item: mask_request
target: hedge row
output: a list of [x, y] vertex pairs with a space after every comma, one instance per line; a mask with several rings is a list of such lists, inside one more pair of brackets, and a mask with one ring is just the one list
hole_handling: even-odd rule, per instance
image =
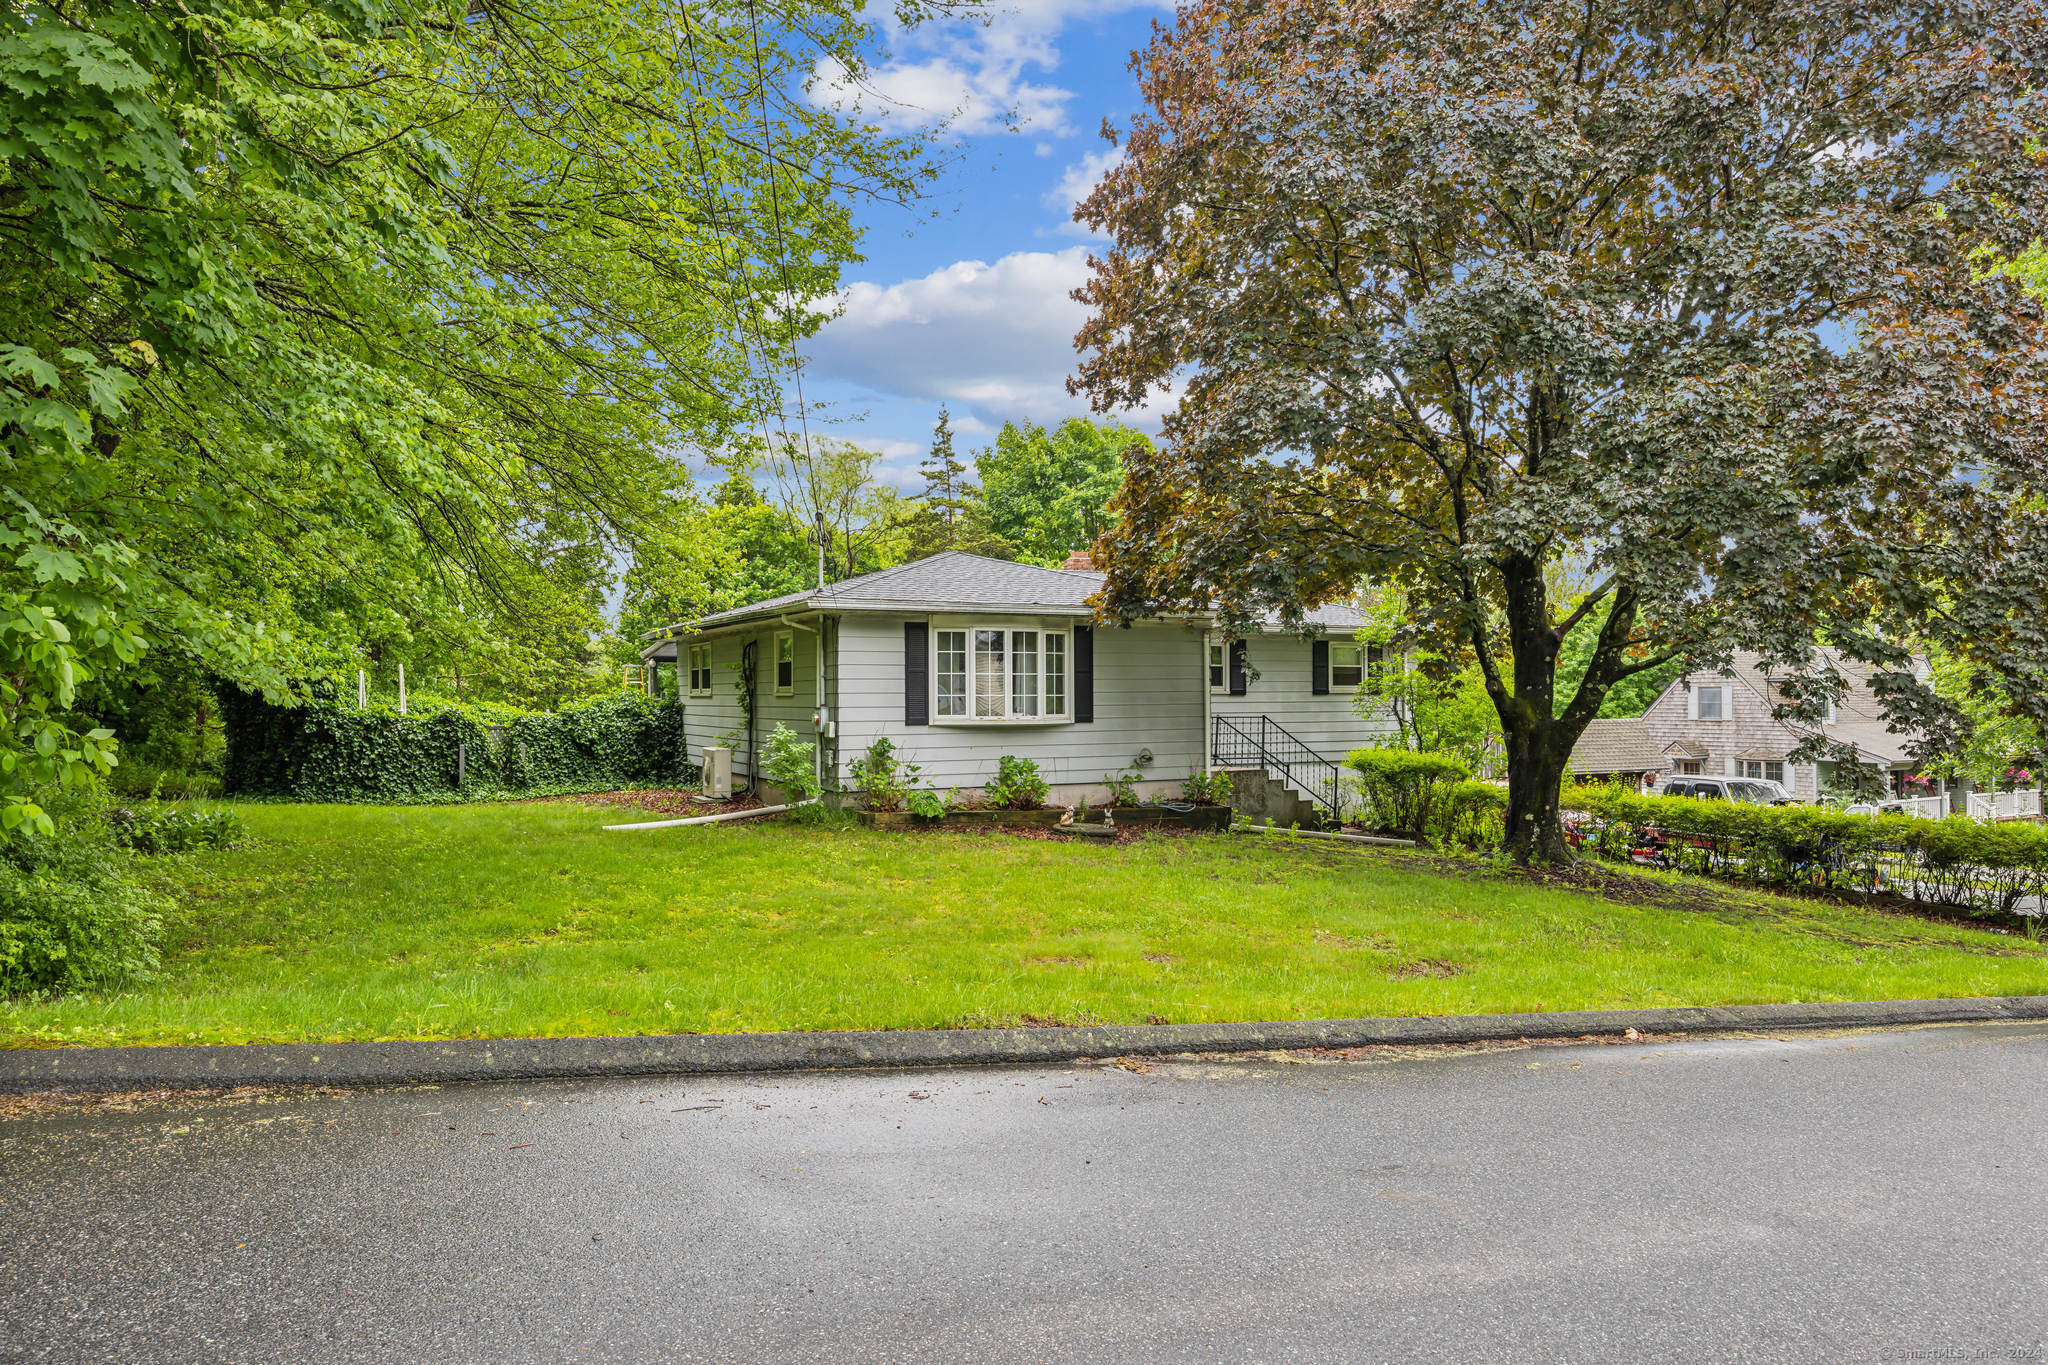
[[1476, 849], [1498, 846], [1503, 841], [1506, 792], [1496, 785], [1472, 779], [1469, 768], [1452, 756], [1432, 752], [1368, 746], [1351, 751], [1345, 763], [1359, 774], [1364, 824], [1383, 833], [1421, 840], [1437, 846]]
[[1938, 821], [1900, 815], [1854, 815], [1813, 806], [1766, 806], [1678, 797], [1644, 797], [1615, 786], [1567, 790], [1564, 804], [1593, 818], [1577, 828], [1599, 856], [1617, 861], [1644, 861], [1761, 885], [1895, 893], [1919, 903], [1955, 907], [1982, 914], [2008, 913], [2048, 892], [2048, 828], [2027, 822], [1979, 823], [1957, 815]]
[[698, 774], [687, 753], [682, 706], [623, 691], [576, 708], [548, 714], [520, 714], [503, 721], [495, 736], [464, 711], [450, 708], [428, 716], [401, 715], [383, 706], [362, 710], [321, 703], [297, 708], [274, 706], [255, 694], [237, 693], [222, 698], [227, 743], [222, 784], [229, 794], [313, 801], [408, 800], [695, 782]]

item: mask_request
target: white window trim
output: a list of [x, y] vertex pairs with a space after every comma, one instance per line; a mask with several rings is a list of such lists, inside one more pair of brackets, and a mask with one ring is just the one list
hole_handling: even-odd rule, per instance
[[[1689, 719], [1712, 724], [1726, 723], [1731, 717], [1732, 705], [1732, 687], [1726, 683], [1702, 683], [1693, 685], [1689, 690]], [[1705, 717], [1701, 715], [1700, 698], [1702, 693], [1709, 690], [1719, 691], [1721, 701], [1721, 715], [1717, 717]]]
[[[1204, 670], [1209, 679], [1209, 690], [1212, 694], [1229, 695], [1229, 643], [1211, 640], [1208, 644], [1205, 655]], [[1221, 663], [1220, 679], [1216, 669], [1219, 655]]]
[[[690, 675], [688, 695], [694, 697], [708, 697], [712, 695], [711, 681], [713, 677], [711, 662], [711, 645], [706, 643], [688, 645], [689, 664], [688, 671]], [[699, 670], [696, 665], [696, 656], [700, 649], [703, 653], [703, 667], [701, 671], [705, 679], [705, 685], [701, 688], [696, 685], [696, 676]]]
[[[1327, 682], [1331, 693], [1355, 693], [1364, 686], [1371, 673], [1370, 645], [1356, 641], [1331, 640], [1329, 644], [1330, 651]], [[1336, 652], [1340, 649], [1352, 649], [1357, 650], [1359, 682], [1349, 684], [1339, 683], [1336, 678]]]
[[[775, 632], [772, 644], [771, 667], [774, 671], [774, 695], [778, 697], [789, 697], [795, 694], [795, 657], [793, 632], [787, 630]], [[790, 682], [785, 687], [780, 680], [780, 668], [785, 645], [789, 648]]]
[[[1049, 626], [1034, 618], [1014, 618], [1008, 621], [951, 619], [930, 621], [928, 632], [928, 713], [930, 725], [952, 727], [1029, 727], [1073, 724], [1075, 672], [1071, 625]], [[1026, 716], [979, 717], [973, 714], [976, 695], [976, 665], [975, 632], [982, 630], [1005, 632], [1003, 699], [1006, 711], [1012, 694], [1011, 673], [1015, 650], [1008, 632], [1029, 631], [1037, 633], [1037, 694], [1042, 714]], [[965, 687], [968, 715], [942, 715], [939, 710], [939, 638], [942, 632], [965, 632]], [[1045, 716], [1045, 638], [1057, 635], [1065, 641], [1061, 654], [1064, 666], [1063, 715]]]

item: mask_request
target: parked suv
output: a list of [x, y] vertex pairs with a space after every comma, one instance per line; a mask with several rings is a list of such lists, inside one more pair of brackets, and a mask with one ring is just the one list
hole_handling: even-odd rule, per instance
[[1795, 804], [1794, 800], [1779, 782], [1761, 779], [1694, 776], [1681, 774], [1669, 777], [1656, 788], [1656, 795], [1679, 796], [1710, 800], [1729, 800], [1751, 804], [1772, 805]]

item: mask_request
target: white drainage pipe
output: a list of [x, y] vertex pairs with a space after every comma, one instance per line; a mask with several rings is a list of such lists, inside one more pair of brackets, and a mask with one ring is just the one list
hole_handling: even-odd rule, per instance
[[603, 826], [607, 830], [645, 830], [704, 825], [757, 818], [780, 813], [816, 803], [819, 798], [811, 798], [801, 802], [756, 808], [743, 811], [659, 821]]

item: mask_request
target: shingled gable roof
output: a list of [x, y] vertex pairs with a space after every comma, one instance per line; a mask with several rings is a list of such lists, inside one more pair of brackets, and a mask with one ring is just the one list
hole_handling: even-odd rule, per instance
[[1577, 775], [1636, 774], [1664, 770], [1667, 764], [1664, 752], [1652, 737], [1640, 718], [1607, 718], [1590, 721], [1570, 756], [1569, 770]]
[[[949, 550], [907, 564], [716, 613], [694, 623], [682, 622], [646, 634], [645, 639], [665, 638], [742, 623], [758, 617], [817, 611], [912, 611], [983, 610], [1081, 616], [1090, 614], [1089, 598], [1101, 588], [1105, 575], [1095, 571], [1049, 568]], [[1308, 613], [1309, 623], [1326, 628], [1354, 630], [1364, 621], [1360, 613], [1350, 607], [1330, 607]]]

